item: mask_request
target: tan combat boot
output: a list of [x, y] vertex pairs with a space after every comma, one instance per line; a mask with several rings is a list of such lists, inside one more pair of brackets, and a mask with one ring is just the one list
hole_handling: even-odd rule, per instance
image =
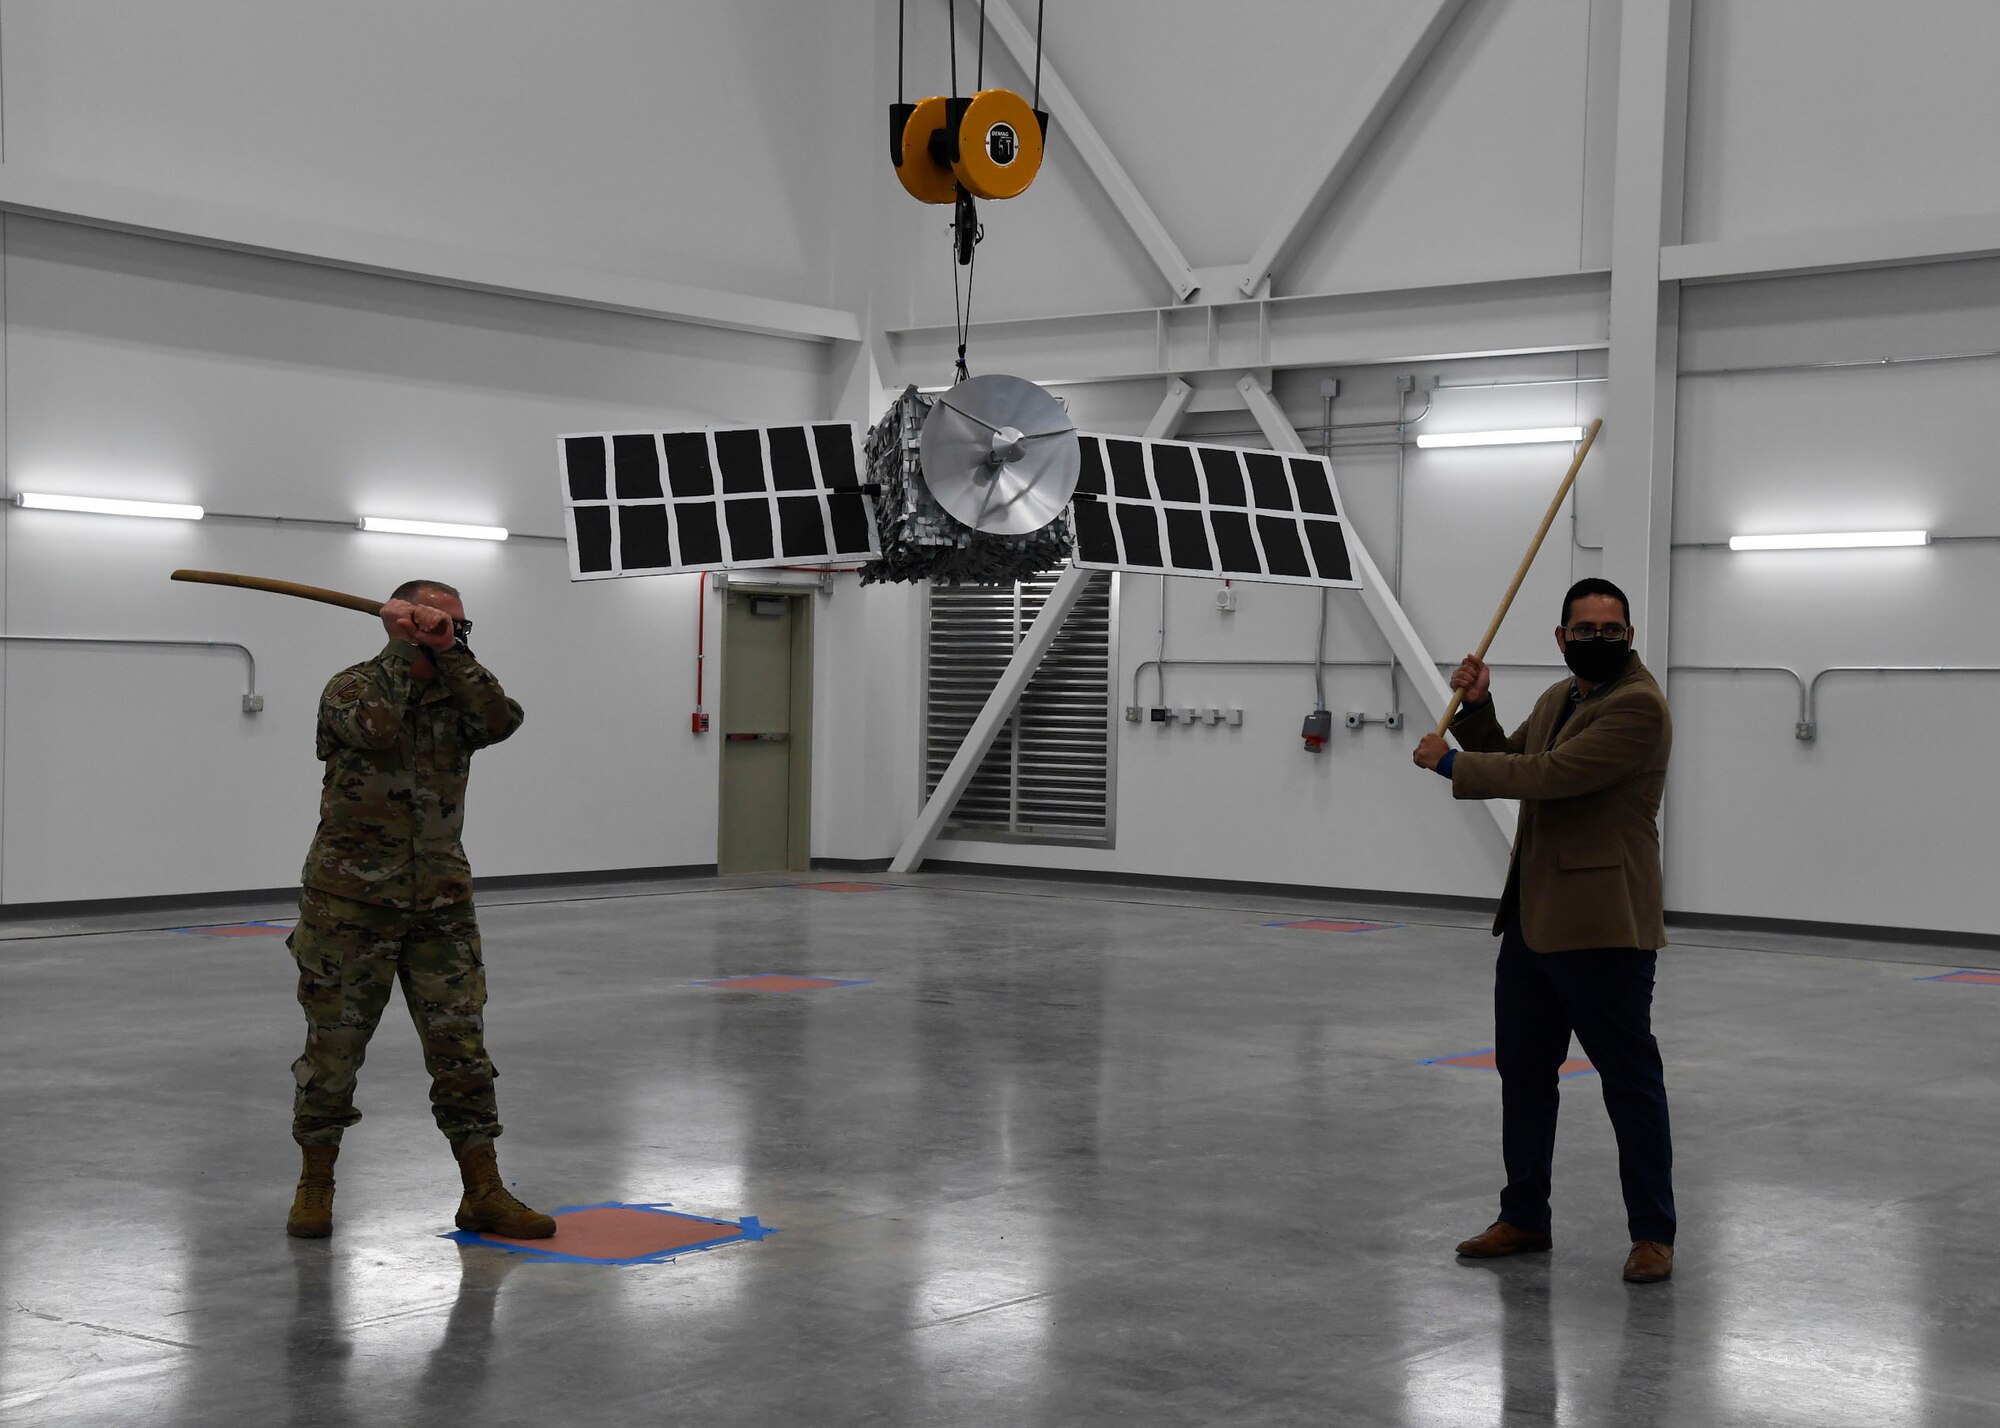
[[318, 1238], [330, 1236], [332, 1228], [332, 1208], [335, 1186], [333, 1170], [339, 1147], [335, 1145], [303, 1145], [302, 1149], [303, 1162], [301, 1174], [286, 1224], [287, 1235], [301, 1238]]
[[555, 1220], [524, 1205], [502, 1186], [494, 1145], [490, 1141], [466, 1148], [453, 1148], [461, 1171], [464, 1193], [454, 1221], [459, 1229], [524, 1239], [548, 1238], [556, 1233]]

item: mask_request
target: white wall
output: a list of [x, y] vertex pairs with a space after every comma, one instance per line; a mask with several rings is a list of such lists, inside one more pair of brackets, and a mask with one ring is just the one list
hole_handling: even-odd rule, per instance
[[[1736, 534], [1828, 529], [1928, 529], [1946, 540], [1927, 549], [1749, 554], [1686, 548], [1675, 555], [1675, 659], [1686, 663], [1782, 663], [1811, 676], [1834, 665], [2000, 665], [1991, 593], [2000, 583], [2000, 484], [1994, 480], [1990, 414], [2000, 367], [1999, 359], [1684, 377], [1681, 383], [1675, 541], [1704, 544]], [[1716, 913], [1991, 931], [2000, 905], [1990, 878], [1993, 805], [2000, 779], [1971, 736], [2000, 690], [2000, 676], [1832, 676], [1822, 686], [1816, 743], [1789, 739], [1794, 690], [1782, 677], [1741, 681], [1690, 675], [1672, 688], [1682, 733], [1667, 846], [1676, 906]], [[1983, 262], [1692, 289], [1684, 301], [1682, 363], [1691, 372], [1785, 363], [1866, 362], [1944, 352], [2000, 352], [2000, 263]]]
[[[319, 220], [865, 311], [874, 330], [950, 320], [944, 210], [914, 206], [880, 160], [896, 55], [894, 4], [339, 7], [63, 5], [0, 0], [6, 160]], [[293, 877], [311, 821], [310, 701], [328, 670], [375, 648], [338, 613], [160, 582], [178, 564], [266, 570], [373, 591], [422, 566], [468, 586], [488, 654], [530, 710], [519, 741], [481, 759], [469, 843], [485, 874], [708, 862], [713, 858], [714, 746], [686, 734], [696, 588], [685, 579], [568, 586], [555, 544], [432, 551], [329, 528], [220, 523], [165, 528], [16, 512], [0, 517], [8, 631], [241, 638], [257, 649], [269, 712], [245, 719], [229, 655], [9, 650], [0, 799], [0, 897], [7, 901], [280, 884]], [[553, 432], [631, 422], [794, 419], [865, 399], [852, 350], [595, 315], [13, 219], [6, 229], [8, 484], [198, 498], [214, 508], [334, 517], [394, 500], [554, 532]], [[1712, 369], [2000, 350], [2000, 263], [1965, 263], [1689, 289], [1680, 352], [1672, 663], [2000, 663], [1987, 607], [2000, 543], [1954, 542], [1907, 554], [1749, 558], [1697, 547], [1741, 530], [1919, 524], [1950, 535], [2000, 536], [1983, 417], [1996, 362], [1717, 376]], [[1668, 819], [1669, 904], [1681, 911], [1992, 931], [1982, 814], [2000, 788], [1966, 738], [1992, 697], [1991, 679], [1849, 678], [1824, 685], [1817, 744], [1794, 741], [1791, 686], [1764, 676], [1671, 675], [1679, 735]], [[1992, 95], [1977, 67], [2000, 13], [1956, 0], [1901, 6], [1700, 0], [1695, 9], [1685, 238], [1696, 242], [1992, 209]], [[1481, 0], [1463, 14], [1277, 291], [1411, 288], [1607, 265], [1619, 0]], [[1491, 823], [1407, 763], [1416, 731], [1337, 730], [1324, 755], [1299, 749], [1311, 671], [1171, 671], [1170, 702], [1245, 707], [1241, 730], [1117, 725], [1118, 846], [1105, 852], [946, 842], [940, 858], [1430, 893], [1493, 893], [1503, 864]], [[1243, 261], [1395, 29], [1392, 3], [1111, 1], [1052, 9], [1048, 52], [1196, 265]], [[920, 595], [843, 579], [817, 607], [816, 855], [888, 857], [917, 809]], [[1440, 660], [1476, 640], [1563, 463], [1559, 448], [1407, 453], [1403, 600]], [[1166, 302], [1164, 283], [1070, 146], [1059, 115], [1049, 163], [1029, 195], [985, 208], [978, 315], [1076, 314]], [[1601, 376], [1602, 351], [1279, 373], [1277, 396], [1313, 443], [1323, 375], [1342, 379], [1336, 422], [1392, 416], [1398, 375], [1450, 384]], [[1317, 597], [1248, 585], [1233, 616], [1215, 613], [1208, 581], [1167, 584], [1171, 657], [1310, 657]], [[1579, 486], [1579, 547], [1559, 525], [1495, 651], [1498, 659], [1543, 664], [1562, 586], [1598, 569], [1612, 430]], [[1603, 411], [1603, 384], [1439, 392], [1432, 428], [1573, 423]], [[1354, 523], [1385, 569], [1395, 569], [1395, 452], [1344, 431], [1335, 458]], [[1121, 594], [1117, 703], [1159, 643], [1161, 581], [1128, 577]], [[1159, 398], [1152, 383], [1065, 388], [1086, 429], [1139, 431]], [[943, 7], [912, 4], [908, 93], [946, 88]], [[1333, 596], [1324, 651], [1331, 660], [1387, 658], [1356, 598]], [[1387, 678], [1377, 669], [1328, 671], [1328, 705], [1382, 712]], [[1499, 697], [1521, 711], [1548, 674], [1503, 671]], [[1243, 431], [1247, 416], [1201, 413], [1186, 435]], [[989, 81], [1028, 83], [992, 42]]]
[[[1164, 589], [1169, 660], [1283, 659], [1303, 662], [1296, 669], [1167, 669], [1166, 704], [1244, 708], [1242, 728], [1117, 723], [1117, 844], [1113, 850], [1048, 849], [959, 841], [941, 844], [939, 856], [975, 861], [1432, 894], [1491, 896], [1505, 872], [1505, 845], [1482, 808], [1454, 802], [1444, 781], [1411, 766], [1409, 752], [1427, 721], [1406, 680], [1400, 689], [1406, 729], [1341, 727], [1350, 709], [1378, 717], [1391, 709], [1387, 645], [1354, 592], [1331, 593], [1324, 652], [1328, 661], [1371, 661], [1369, 668], [1329, 668], [1324, 679], [1336, 729], [1325, 751], [1306, 753], [1299, 730], [1316, 699], [1311, 661], [1320, 613], [1316, 591], [1238, 581], [1235, 612], [1214, 608], [1220, 581], [1127, 576], [1121, 594], [1116, 703], [1132, 699], [1134, 671], [1158, 655]], [[1403, 604], [1436, 658], [1454, 661], [1477, 641], [1568, 461], [1568, 446], [1406, 452]], [[1378, 443], [1390, 427], [1335, 432], [1336, 477], [1358, 534], [1386, 574], [1396, 572], [1396, 452]], [[1600, 384], [1435, 393], [1430, 430], [1587, 422], [1602, 409]], [[1549, 664], [1561, 595], [1575, 575], [1596, 573], [1596, 555], [1571, 550], [1566, 521], [1553, 534], [1491, 656], [1497, 663]], [[1430, 382], [1545, 380], [1594, 372], [1586, 360], [1568, 355], [1480, 363], [1437, 363], [1405, 370], [1419, 381], [1407, 414], [1421, 415]], [[1341, 371], [1335, 422], [1394, 421], [1396, 370], [1375, 368]], [[1317, 447], [1323, 410], [1316, 373], [1285, 374], [1277, 393], [1304, 438]], [[1080, 425], [1110, 430], [1121, 414], [1118, 388], [1066, 388]], [[1503, 707], [1520, 715], [1554, 676], [1545, 671], [1502, 669], [1495, 684]], [[1246, 413], [1191, 418], [1182, 436], [1260, 445]], [[1162, 702], [1150, 669], [1137, 686], [1141, 705]], [[1586, 480], [1581, 498], [1587, 522], [1594, 491]]]
[[[1272, 286], [1278, 294], [1370, 290], [1602, 267], [1608, 262], [1608, 133], [1616, 80], [1616, 5], [1609, 0], [1478, 0], [1455, 23], [1354, 174], [1338, 204]], [[1373, 75], [1393, 60], [1409, 20], [1386, 0], [1256, 0], [1226, 7], [1195, 0], [1096, 0], [1091, 5], [1049, 6], [1045, 61], [1059, 72], [1194, 267], [1245, 263]], [[982, 206], [988, 237], [980, 249], [974, 311], [983, 319], [1149, 307], [1172, 301], [1163, 280], [1089, 172], [1056, 116], [1042, 173], [1024, 196]], [[913, 205], [883, 164], [874, 178], [881, 232], [875, 271], [878, 320], [890, 328], [951, 322], [947, 210]], [[911, 4], [906, 85], [911, 98], [949, 90], [943, 7]], [[987, 76], [1027, 92], [1031, 81], [990, 43]], [[893, 12], [877, 60], [894, 85]], [[961, 18], [961, 77], [969, 84], [970, 25]], [[1016, 11], [1032, 25], [1034, 6], [1015, 0]]]
[[[0, 131], [6, 163], [266, 215], [724, 291], [858, 308], [866, 298], [861, 186], [875, 104], [848, 81], [871, 62], [875, 6], [729, 5], [438, 3], [286, 7], [213, 0], [175, 6], [0, 2]], [[529, 710], [523, 733], [479, 761], [467, 844], [482, 875], [713, 862], [713, 745], [690, 734], [697, 588], [690, 578], [570, 586], [561, 544], [518, 538], [499, 548], [361, 535], [348, 528], [215, 520], [193, 528], [9, 510], [0, 520], [5, 632], [239, 640], [254, 648], [266, 713], [243, 716], [238, 655], [11, 645], [1, 652], [0, 901], [19, 902], [283, 885], [295, 878], [311, 826], [318, 768], [309, 754], [313, 700], [328, 673], [380, 646], [361, 619], [286, 601], [165, 583], [175, 565], [258, 571], [377, 594], [417, 571], [462, 583], [480, 628], [480, 648]], [[550, 535], [560, 530], [552, 437], [565, 430], [814, 417], [830, 410], [837, 364], [829, 347], [466, 293], [14, 218], [5, 231], [8, 488], [187, 497], [214, 510], [350, 521], [358, 512], [457, 516]], [[819, 661], [821, 691], [834, 706], [884, 697], [838, 661]], [[877, 795], [861, 785], [818, 806], [830, 848], [845, 836], [836, 809]], [[822, 615], [829, 645], [865, 644]], [[861, 609], [852, 582], [822, 607]]]
[[[1782, 557], [1679, 548], [1673, 560], [1673, 664], [1788, 664], [1807, 676], [1834, 664], [2000, 664], [1987, 595], [2000, 571], [2000, 517], [1984, 420], [2000, 360], [1836, 371], [1691, 375], [1680, 382], [1674, 540], [1692, 548], [1748, 531], [1922, 526], [1954, 538], [1922, 552]], [[1994, 677], [1832, 676], [1822, 686], [1817, 743], [1794, 740], [1795, 688], [1784, 676], [1672, 674], [1679, 733], [1667, 824], [1669, 904], [1678, 911], [1991, 932], [2000, 906], [1985, 875], [1986, 821], [2000, 778], [1950, 731], [1976, 728]], [[1940, 2], [1910, 7], [1698, 3], [1693, 61], [1686, 240], [1759, 236], [1992, 210], [1991, 89], [1977, 67], [2000, 22], [1992, 8]], [[1308, 288], [1439, 283], [1482, 273], [1538, 271], [1606, 262], [1604, 129], [1615, 93], [1617, 5], [1576, 13], [1519, 2], [1482, 8], [1453, 32], [1316, 238], [1296, 279]], [[957, 842], [943, 855], [975, 860], [1447, 893], [1493, 891], [1490, 831], [1408, 780], [1407, 736], [1339, 731], [1318, 761], [1297, 751], [1296, 726], [1312, 698], [1308, 672], [1173, 672], [1170, 703], [1244, 705], [1243, 731], [1119, 727], [1119, 846], [1103, 855]], [[2000, 350], [2000, 266], [1959, 263], [1688, 290], [1679, 364], [1689, 371]], [[1404, 603], [1436, 656], [1450, 659], [1474, 640], [1562, 464], [1545, 450], [1409, 453]], [[1205, 582], [1170, 584], [1172, 654], [1219, 657], [1309, 653], [1316, 610], [1296, 592], [1244, 586], [1238, 614], [1216, 615]], [[1602, 373], [1602, 353], [1280, 375], [1279, 395], [1310, 442], [1319, 376], [1343, 378], [1337, 421], [1388, 414], [1395, 373], [1456, 382]], [[1604, 386], [1442, 394], [1432, 422], [1464, 427], [1571, 423], [1601, 412]], [[1598, 552], [1556, 544], [1540, 561], [1497, 648], [1504, 659], [1553, 660], [1546, 633], [1564, 580], [1600, 570]], [[1392, 567], [1392, 451], [1337, 451], [1345, 498], [1370, 549]], [[1086, 427], [1136, 432], [1150, 414], [1157, 387], [1066, 388]], [[1158, 643], [1158, 581], [1129, 579], [1120, 633], [1126, 673]], [[1384, 650], [1351, 601], [1336, 596], [1328, 656], [1366, 659]], [[1599, 541], [1615, 430], [1586, 469], [1579, 496], [1583, 546]], [[1329, 673], [1329, 705], [1378, 712], [1383, 679], [1372, 671]], [[1284, 182], [1268, 143], [1239, 147], [1238, 188]], [[1241, 196], [1186, 228], [1237, 221], [1234, 256], [1256, 232]], [[1502, 703], [1518, 711], [1547, 675], [1504, 675]], [[1094, 89], [1108, 117], [1160, 100]], [[1221, 416], [1196, 418], [1184, 435], [1252, 424]], [[1210, 35], [1205, 62], [1230, 69], [1230, 41]], [[1536, 81], [1507, 94], [1500, 55]], [[1197, 262], [1233, 256], [1213, 230]], [[1145, 162], [1149, 130], [1136, 125], [1126, 137]]]
[[1685, 240], [1699, 242], [1888, 223], [1993, 210], [2000, 185], [2000, 151], [1990, 140], [2000, 120], [2000, 88], [1992, 83], [1990, 58], [2000, 35], [2000, 12], [1978, 0], [1924, 0], [1888, 5], [1859, 0], [1696, 0], [1692, 32]]
[[[371, 594], [426, 574], [463, 587], [483, 655], [529, 712], [521, 734], [481, 758], [469, 805], [468, 848], [482, 875], [708, 863], [714, 861], [714, 746], [691, 735], [696, 587], [691, 578], [570, 585], [561, 543], [518, 539], [499, 546], [361, 534], [351, 528], [210, 520], [194, 525], [7, 509], [5, 632], [243, 641], [255, 651], [266, 713], [239, 714], [240, 674], [229, 656], [7, 646], [3, 894], [11, 902], [279, 886], [294, 879], [311, 831], [318, 768], [310, 753], [316, 694], [333, 670], [373, 654], [383, 637], [365, 618], [273, 597], [168, 583], [176, 566], [249, 571]], [[11, 488], [196, 501], [214, 511], [350, 522], [363, 513], [474, 520], [545, 535], [560, 532], [554, 434], [670, 422], [778, 420], [816, 411], [823, 399], [825, 347], [456, 291], [13, 217], [6, 222], [7, 454]]]
[[89, 0], [5, 0], [0, 5], [6, 162], [328, 225], [817, 304], [834, 299], [843, 200], [872, 108], [847, 79], [868, 65], [868, 6], [737, 0], [724, 4], [661, 4], [648, 0], [356, 0], [334, 5], [265, 4], [262, 0]]

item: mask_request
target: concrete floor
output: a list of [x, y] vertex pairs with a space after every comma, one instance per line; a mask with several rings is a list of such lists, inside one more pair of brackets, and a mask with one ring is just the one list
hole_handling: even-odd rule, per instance
[[[533, 1205], [651, 1202], [779, 1227], [775, 1237], [635, 1269], [541, 1263], [448, 1242], [456, 1175], [428, 1116], [413, 1032], [392, 1006], [361, 1084], [366, 1121], [348, 1134], [331, 1241], [292, 1242], [281, 1231], [293, 1177], [288, 1068], [303, 1031], [282, 940], [148, 931], [199, 916], [140, 916], [0, 931], [0, 1423], [37, 1425], [884, 1424], [1745, 1425], [1988, 1426], [2000, 1421], [2000, 1158], [1993, 1030], [2000, 986], [1921, 981], [1980, 953], [1702, 933], [1664, 955], [1658, 1012], [1678, 1137], [1682, 1251], [1672, 1284], [1626, 1287], [1613, 1149], [1593, 1079], [1566, 1081], [1553, 1256], [1456, 1263], [1450, 1245], [1490, 1221], [1497, 1187], [1497, 1077], [1419, 1062], [1488, 1046], [1491, 943], [1470, 914], [939, 875], [860, 895], [725, 879], [484, 901], [507, 1176]], [[720, 992], [692, 980], [774, 970], [867, 980], [868, 985], [789, 996]], [[1381, 917], [1407, 926], [1361, 934], [1266, 927], [1307, 915]]]

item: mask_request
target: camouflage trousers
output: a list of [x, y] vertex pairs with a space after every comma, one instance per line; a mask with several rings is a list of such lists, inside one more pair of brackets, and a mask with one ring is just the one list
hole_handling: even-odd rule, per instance
[[307, 888], [301, 896], [299, 922], [287, 941], [299, 968], [298, 997], [308, 1025], [305, 1050], [292, 1067], [296, 1084], [292, 1137], [301, 1144], [338, 1145], [344, 1129], [362, 1118], [354, 1103], [356, 1082], [368, 1045], [397, 981], [415, 1024], [432, 1084], [430, 1098], [437, 1126], [455, 1146], [484, 1143], [501, 1134], [493, 1083], [497, 1073], [484, 1048], [483, 1014], [487, 991], [478, 927], [471, 902], [423, 913], [363, 904]]

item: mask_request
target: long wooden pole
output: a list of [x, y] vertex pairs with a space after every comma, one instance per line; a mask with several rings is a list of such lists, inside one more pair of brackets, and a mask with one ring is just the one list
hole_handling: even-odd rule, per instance
[[379, 614], [385, 601], [287, 581], [255, 576], [201, 570], [181, 569], [173, 572], [170, 579], [177, 581], [223, 585], [293, 596], [373, 615]]
[[[1484, 659], [1547, 534], [1555, 521], [1574, 484], [1583, 462], [1603, 424], [1601, 418], [1592, 421], [1576, 451], [1567, 473], [1475, 653], [1475, 658]], [[1455, 689], [1435, 733], [1441, 737], [1447, 732], [1463, 701], [1463, 691]]]

